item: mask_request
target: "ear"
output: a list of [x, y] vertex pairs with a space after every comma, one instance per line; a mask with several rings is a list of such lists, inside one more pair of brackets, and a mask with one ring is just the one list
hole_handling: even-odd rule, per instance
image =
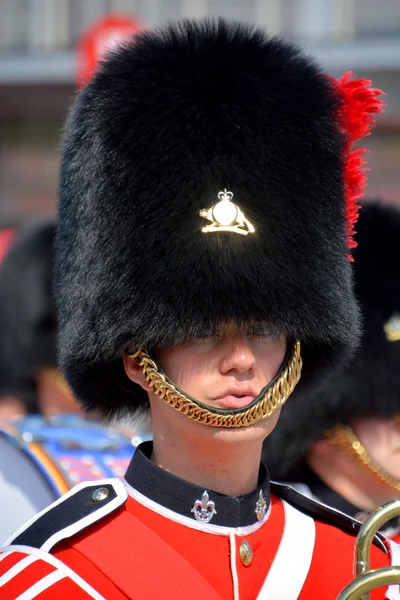
[[124, 353], [122, 357], [124, 367], [126, 374], [131, 381], [139, 385], [142, 389], [148, 393], [151, 393], [153, 390], [151, 386], [147, 382], [140, 366], [133, 358], [128, 355], [129, 354]]

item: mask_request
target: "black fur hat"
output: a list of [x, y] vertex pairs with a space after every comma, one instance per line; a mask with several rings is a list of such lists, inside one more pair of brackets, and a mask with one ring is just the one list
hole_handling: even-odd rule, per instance
[[300, 403], [289, 401], [283, 409], [277, 426], [264, 444], [264, 457], [273, 478], [285, 480], [301, 480], [304, 459], [313, 442], [322, 438], [325, 431], [339, 423], [350, 424], [357, 418], [376, 415], [391, 416], [400, 411], [400, 341], [389, 341], [385, 329], [388, 323], [400, 339], [400, 211], [374, 202], [362, 208], [357, 228], [358, 247], [354, 251], [356, 292], [360, 302], [364, 325], [364, 330], [360, 349], [351, 364], [342, 374], [328, 380], [317, 395], [309, 396]]
[[55, 231], [56, 227], [54, 221], [46, 221], [22, 226], [11, 248], [5, 257], [0, 269], [0, 394], [5, 395], [17, 390], [32, 388], [31, 382], [37, 372], [41, 369], [49, 367], [56, 367], [56, 310], [54, 297], [52, 291], [53, 279], [52, 275]]
[[[222, 21], [185, 21], [138, 35], [131, 43], [111, 55], [87, 87], [78, 96], [67, 123], [62, 151], [59, 208], [60, 224], [57, 247], [57, 272], [61, 364], [71, 388], [87, 408], [101, 409], [107, 415], [125, 408], [134, 409], [146, 403], [147, 395], [124, 379], [121, 355], [132, 344], [149, 350], [212, 331], [223, 321], [258, 322], [301, 341], [304, 368], [297, 394], [324, 375], [327, 369], [344, 361], [357, 343], [359, 330], [358, 309], [353, 296], [350, 265], [347, 259], [343, 163], [345, 136], [335, 117], [343, 105], [332, 79], [322, 76], [317, 65], [295, 47], [249, 26]], [[203, 234], [200, 229], [207, 224], [198, 212], [217, 203], [217, 194], [225, 188], [234, 194], [234, 200], [257, 231], [247, 236], [224, 233]]]

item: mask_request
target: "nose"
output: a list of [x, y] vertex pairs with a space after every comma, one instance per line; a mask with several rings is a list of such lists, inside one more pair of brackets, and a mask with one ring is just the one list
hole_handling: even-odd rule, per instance
[[233, 372], [242, 374], [250, 371], [253, 369], [255, 362], [255, 356], [248, 339], [243, 337], [235, 336], [227, 339], [225, 342], [223, 349], [223, 357], [220, 366], [221, 373], [226, 374]]

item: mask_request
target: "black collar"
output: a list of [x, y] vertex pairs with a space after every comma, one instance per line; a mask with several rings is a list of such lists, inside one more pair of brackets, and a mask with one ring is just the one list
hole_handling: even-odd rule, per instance
[[263, 521], [270, 503], [270, 489], [268, 471], [262, 463], [260, 467], [259, 484], [255, 491], [240, 497], [230, 497], [188, 482], [168, 472], [154, 464], [150, 459], [152, 452], [152, 442], [144, 442], [138, 447], [126, 472], [125, 479], [130, 486], [152, 501], [182, 516], [204, 523], [233, 528], [250, 526]]
[[[369, 513], [351, 503], [338, 493], [325, 484], [308, 466], [305, 475], [304, 483], [306, 483], [312, 492], [313, 496], [325, 504], [331, 506], [360, 521], [365, 522], [369, 515]], [[385, 523], [381, 530], [383, 532], [394, 529], [398, 530], [400, 526], [400, 520], [398, 516]]]
[[357, 519], [359, 514], [363, 512], [359, 507], [355, 506], [325, 484], [308, 466], [305, 471], [304, 483], [306, 483], [312, 492], [313, 496], [325, 504], [331, 506], [352, 517]]

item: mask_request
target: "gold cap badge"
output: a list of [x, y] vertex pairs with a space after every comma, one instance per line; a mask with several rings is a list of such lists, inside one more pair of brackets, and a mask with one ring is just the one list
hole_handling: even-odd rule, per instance
[[219, 202], [210, 208], [200, 210], [200, 216], [211, 222], [211, 225], [204, 226], [201, 230], [204, 233], [226, 231], [237, 233], [241, 235], [247, 235], [255, 232], [255, 227], [245, 217], [243, 213], [236, 204], [231, 201], [233, 197], [233, 193], [225, 189], [218, 193]]

